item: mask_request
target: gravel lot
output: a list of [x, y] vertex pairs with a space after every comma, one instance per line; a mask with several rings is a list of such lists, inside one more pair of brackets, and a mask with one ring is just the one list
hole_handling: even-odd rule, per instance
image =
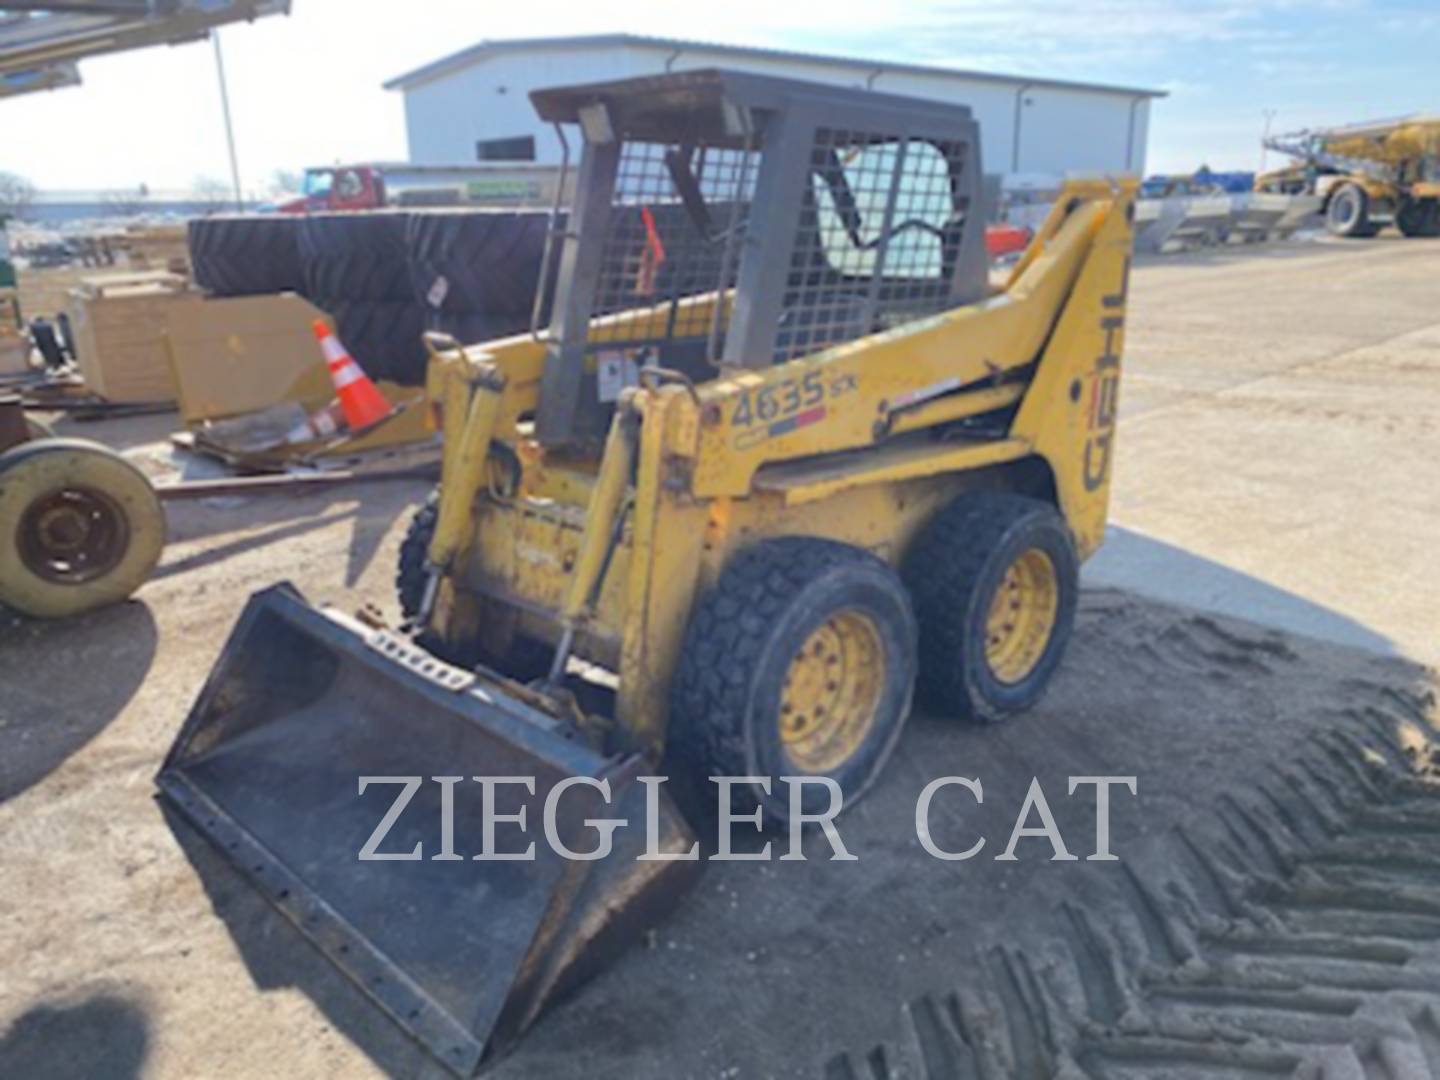
[[[712, 865], [691, 901], [640, 948], [546, 1018], [495, 1076], [805, 1076], [843, 1052], [890, 1039], [904, 1004], [956, 982], [989, 944], [1050, 933], [1057, 898], [1102, 894], [1109, 864], [1049, 863], [1038, 849], [1017, 863], [938, 863], [919, 852], [912, 823], [917, 790], [939, 773], [982, 776], [987, 800], [937, 827], [937, 838], [965, 847], [977, 833], [1003, 848], [1032, 774], [1040, 776], [1068, 840], [1083, 855], [1093, 846], [1094, 802], [1065, 799], [1065, 777], [1100, 772], [1138, 776], [1137, 798], [1116, 800], [1114, 850], [1142, 865], [1166, 858], [1176, 825], [1211, 815], [1221, 792], [1250, 788], [1317, 737], [1401, 700], [1433, 722], [1440, 523], [1440, 327], [1439, 241], [1300, 242], [1151, 260], [1134, 272], [1110, 544], [1092, 565], [1074, 646], [1056, 687], [1038, 712], [1000, 730], [974, 730], [917, 715], [882, 785], [840, 824], [859, 861]], [[170, 544], [157, 574], [132, 603], [59, 625], [0, 617], [0, 1076], [144, 1077], [426, 1075], [438, 1072], [194, 836], [171, 827], [152, 798], [152, 777], [249, 593], [288, 578], [312, 599], [396, 612], [391, 583], [396, 548], [421, 484], [386, 484], [297, 497], [173, 504]], [[172, 416], [61, 427], [127, 449], [158, 475]]]

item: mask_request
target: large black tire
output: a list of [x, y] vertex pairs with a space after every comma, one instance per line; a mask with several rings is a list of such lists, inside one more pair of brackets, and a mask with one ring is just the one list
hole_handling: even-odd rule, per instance
[[424, 311], [411, 302], [337, 301], [323, 306], [334, 319], [338, 337], [367, 374], [374, 380], [387, 380], [403, 386], [418, 386], [424, 384], [427, 359], [422, 337], [426, 328]]
[[301, 221], [296, 216], [276, 215], [236, 215], [194, 219], [188, 224], [188, 243], [194, 279], [201, 288], [217, 296], [255, 295], [297, 290], [302, 286], [301, 264], [298, 243]]
[[49, 618], [66, 617], [123, 600], [144, 582], [160, 557], [166, 534], [164, 511], [150, 482], [135, 466], [105, 446], [81, 439], [42, 439], [18, 445], [0, 455], [0, 603], [31, 616]]
[[408, 214], [397, 212], [365, 212], [305, 216], [298, 236], [304, 295], [326, 310], [335, 302], [415, 302], [409, 274], [405, 236]]
[[1396, 226], [1402, 234], [1410, 238], [1440, 236], [1440, 200], [1432, 199], [1410, 200], [1396, 213]]
[[413, 515], [399, 549], [395, 585], [402, 615], [405, 623], [411, 623], [419, 614], [428, 580], [427, 555], [438, 517], [439, 490], [431, 493]]
[[[774, 825], [789, 821], [789, 787], [779, 777], [804, 774], [829, 777], [838, 784], [847, 808], [873, 784], [899, 737], [908, 714], [915, 675], [916, 622], [905, 590], [894, 570], [868, 552], [828, 540], [795, 537], [763, 542], [736, 555], [695, 609], [687, 629], [673, 684], [667, 753], [696, 791], [714, 790], [707, 778], [717, 776], [769, 776], [769, 794], [758, 783], [731, 788], [736, 811], [762, 809], [764, 822]], [[812, 701], [819, 703], [810, 718], [787, 710], [791, 673], [810, 656], [813, 664], [837, 664], [840, 675], [831, 677], [827, 666]], [[802, 807], [807, 814], [828, 809], [829, 795], [818, 785], [805, 785]], [[820, 643], [836, 623], [856, 627], [837, 636], [833, 653]], [[827, 734], [820, 715], [827, 703], [842, 724]], [[852, 725], [844, 714], [857, 699], [866, 706], [860, 722]], [[866, 682], [854, 683], [851, 672], [864, 668]], [[806, 740], [798, 737], [813, 720], [815, 733]]]
[[[414, 213], [409, 220], [407, 241], [414, 294], [435, 311], [450, 316], [462, 313], [509, 320], [518, 328], [528, 327], [539, 279], [548, 224], [548, 212], [529, 210], [455, 210]], [[559, 258], [553, 258], [550, 295]]]
[[[1078, 594], [1078, 560], [1069, 530], [1060, 516], [1049, 504], [1025, 496], [996, 492], [976, 492], [961, 496], [926, 524], [906, 554], [903, 573], [915, 604], [920, 627], [919, 690], [922, 702], [931, 709], [989, 723], [999, 722], [1034, 705], [1043, 695], [1061, 661], [1072, 629]], [[1054, 607], [1048, 618], [1037, 623], [1045, 636], [1028, 635], [1022, 654], [1029, 661], [1013, 679], [996, 670], [987, 653], [987, 632], [997, 595], [1015, 585], [1010, 574], [1024, 556], [1023, 568], [1049, 566], [1053, 573]]]
[[1371, 222], [1369, 216], [1369, 198], [1364, 189], [1352, 182], [1342, 185], [1331, 194], [1326, 207], [1326, 228], [1334, 235], [1351, 238], [1361, 238], [1374, 236], [1380, 228]]
[[529, 332], [529, 317], [503, 316], [458, 312], [444, 312], [426, 311], [425, 322], [428, 329], [443, 332], [465, 345], [478, 344]]

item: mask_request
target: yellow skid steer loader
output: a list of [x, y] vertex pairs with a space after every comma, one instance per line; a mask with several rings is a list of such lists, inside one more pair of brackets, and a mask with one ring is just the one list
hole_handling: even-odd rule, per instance
[[[710, 791], [709, 777], [737, 777], [730, 809], [776, 825], [852, 803], [878, 778], [919, 688], [929, 707], [991, 723], [1033, 705], [1057, 670], [1075, 613], [1078, 563], [1101, 544], [1107, 511], [1135, 194], [1130, 182], [1072, 182], [1002, 286], [988, 280], [978, 127], [967, 107], [710, 69], [533, 93], [541, 117], [583, 137], [573, 207], [552, 233], [554, 295], [537, 296], [534, 333], [470, 346], [432, 337], [428, 393], [444, 436], [442, 482], [405, 539], [398, 582], [408, 633], [311, 607], [286, 585], [253, 596], [157, 779], [164, 795], [390, 1015], [458, 1073], [511, 1044], [548, 999], [626, 944], [680, 897], [700, 864], [640, 857], [689, 851], [694, 834], [654, 774]], [[579, 862], [565, 852], [594, 852], [605, 819], [624, 819], [607, 857]]]

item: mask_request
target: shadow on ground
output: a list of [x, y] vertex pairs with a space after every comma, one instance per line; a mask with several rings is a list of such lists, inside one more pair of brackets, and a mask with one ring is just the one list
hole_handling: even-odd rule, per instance
[[1399, 242], [1413, 243], [1418, 242], [1394, 232], [1386, 232], [1376, 237], [1363, 240], [1332, 240], [1322, 235], [1308, 237], [1302, 234], [1287, 240], [1275, 242], [1200, 246], [1161, 254], [1147, 253], [1136, 255], [1135, 265], [1145, 267], [1149, 271], [1201, 266], [1254, 265], [1268, 260], [1281, 261], [1314, 256], [1360, 256], [1367, 252]]
[[[295, 519], [272, 525], [260, 532], [252, 532], [226, 543], [208, 547], [191, 555], [166, 560], [152, 573], [152, 579], [159, 580], [199, 570], [234, 558], [245, 553], [297, 538], [337, 522], [358, 517], [358, 507], [326, 513], [319, 513], [299, 507], [281, 505], [281, 509], [292, 511]], [[264, 517], [269, 521], [277, 516], [273, 510]], [[195, 534], [189, 533], [185, 539], [193, 539]]]
[[149, 415], [121, 417], [110, 419], [83, 419], [67, 414], [54, 414], [51, 424], [59, 437], [86, 439], [101, 443], [117, 451], [124, 451], [155, 444], [164, 444], [171, 434], [183, 427], [176, 412], [163, 412]]
[[16, 1078], [28, 1077], [49, 1080], [129, 1080], [140, 1077], [150, 1043], [150, 1027], [145, 1011], [138, 1003], [105, 991], [77, 1003], [38, 1003], [25, 1012], [0, 1037], [0, 1075]]
[[362, 483], [340, 487], [332, 493], [299, 495], [280, 493], [261, 496], [226, 497], [189, 502], [171, 502], [167, 507], [171, 542], [178, 545], [229, 532], [242, 532], [235, 539], [184, 555], [168, 553], [152, 577], [162, 579], [190, 573], [252, 551], [289, 542], [348, 518], [354, 522], [346, 558], [345, 586], [354, 586], [370, 565], [397, 519], [408, 519], [414, 505], [421, 501], [431, 484], [421, 480]]
[[157, 800], [166, 822], [199, 879], [213, 910], [224, 922], [257, 989], [265, 991], [296, 986], [323, 1012], [328, 1021], [367, 1055], [386, 1075], [413, 1077], [452, 1077], [383, 1015], [355, 985], [337, 970], [289, 921], [279, 915], [166, 800]]
[[1245, 620], [1270, 627], [1384, 655], [1398, 654], [1392, 640], [1343, 614], [1290, 593], [1260, 579], [1168, 543], [1125, 528], [1111, 526], [1106, 529], [1106, 543], [1083, 568], [1086, 584], [1126, 589], [1162, 601]]
[[[0, 712], [0, 739], [6, 746], [0, 757], [0, 802], [6, 801], [43, 779], [112, 722], [139, 689], [150, 669], [157, 647], [157, 628], [147, 605], [133, 601], [66, 620], [31, 620], [0, 609], [0, 677], [5, 707]], [[81, 672], [104, 670], [105, 678], [85, 678]]]

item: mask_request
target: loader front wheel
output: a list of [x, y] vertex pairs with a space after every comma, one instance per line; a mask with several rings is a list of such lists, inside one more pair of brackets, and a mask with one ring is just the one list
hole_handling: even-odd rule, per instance
[[144, 582], [160, 557], [166, 533], [165, 517], [157, 494], [142, 472], [106, 446], [79, 439], [45, 439], [22, 444], [0, 455], [0, 603], [35, 617], [64, 617], [123, 600]]
[[420, 612], [428, 582], [429, 573], [427, 563], [430, 544], [433, 537], [438, 515], [439, 494], [438, 490], [431, 493], [425, 502], [414, 514], [399, 548], [395, 583], [399, 603], [404, 621], [413, 622]]
[[956, 712], [981, 722], [999, 722], [1034, 705], [1042, 696], [1059, 665], [1072, 628], [1078, 591], [1078, 560], [1070, 534], [1061, 516], [1045, 502], [1015, 494], [987, 492], [964, 495], [933, 518], [919, 534], [905, 560], [905, 578], [915, 603], [920, 626], [919, 688], [924, 704], [938, 711]]
[[[760, 809], [771, 826], [789, 821], [790, 786], [779, 779], [786, 776], [827, 777], [837, 783], [845, 807], [861, 796], [876, 779], [895, 744], [908, 713], [916, 665], [916, 622], [904, 587], [893, 570], [869, 553], [840, 543], [814, 538], [785, 538], [764, 542], [737, 555], [697, 606], [686, 633], [674, 682], [669, 752], [700, 790], [717, 776], [767, 777], [769, 792], [759, 782], [732, 787], [732, 804], [737, 813]], [[799, 785], [802, 810], [818, 814], [828, 809], [831, 796], [821, 784]]]

